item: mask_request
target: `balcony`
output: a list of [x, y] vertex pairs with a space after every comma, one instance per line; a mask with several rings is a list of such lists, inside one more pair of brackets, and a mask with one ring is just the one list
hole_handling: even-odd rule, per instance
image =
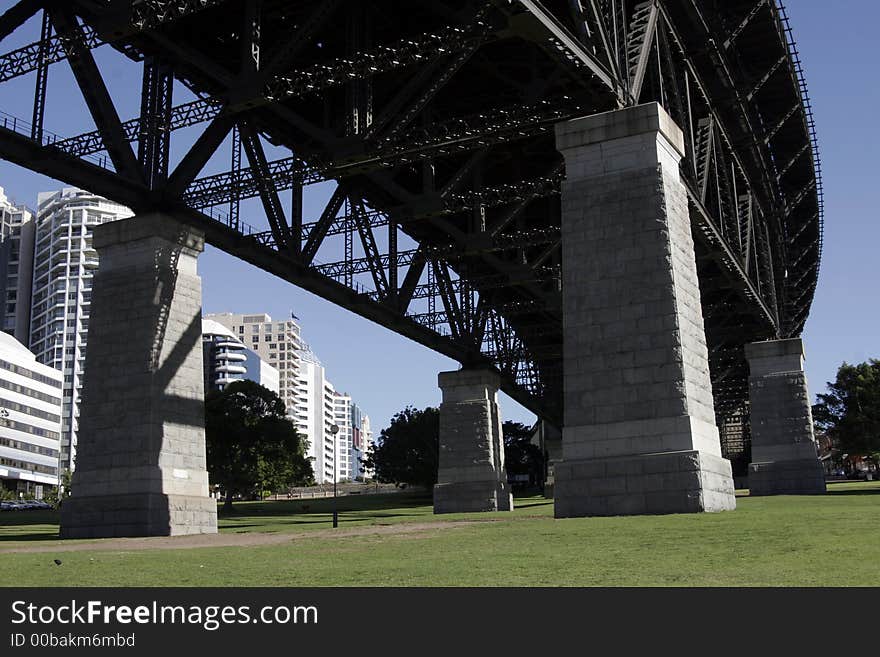
[[237, 352], [227, 352], [223, 353], [216, 354], [214, 359], [215, 363], [230, 362], [244, 362], [247, 360], [247, 356], [243, 353]]
[[242, 374], [246, 374], [247, 370], [246, 368], [238, 365], [222, 365], [215, 368], [218, 373]]

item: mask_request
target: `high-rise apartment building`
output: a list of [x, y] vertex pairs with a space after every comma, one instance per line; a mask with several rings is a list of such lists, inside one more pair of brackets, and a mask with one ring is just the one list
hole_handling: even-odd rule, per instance
[[294, 420], [299, 430], [305, 433], [305, 426], [301, 413], [304, 400], [298, 387], [297, 380], [299, 369], [299, 351], [302, 345], [300, 325], [292, 318], [281, 321], [275, 321], [267, 314], [250, 314], [216, 313], [205, 315], [204, 319], [215, 322], [231, 331], [246, 347], [254, 352], [263, 360], [278, 370], [279, 380], [279, 395], [285, 403], [288, 416]]
[[[370, 450], [374, 444], [374, 437], [369, 416], [363, 416], [361, 427], [362, 457], [366, 458]], [[372, 478], [375, 472], [372, 469], [359, 464], [359, 476], [365, 479]]]
[[205, 377], [205, 392], [212, 390], [222, 390], [231, 383], [240, 380], [251, 380], [278, 394], [280, 389], [279, 371], [261, 358], [257, 353], [247, 348], [232, 331], [215, 321], [203, 319], [202, 326], [203, 361]]
[[344, 480], [352, 480], [353, 453], [352, 440], [352, 398], [347, 394], [334, 391], [332, 395], [334, 422], [339, 428], [336, 438], [337, 442], [335, 464], [337, 481]]
[[[305, 399], [305, 420], [309, 429], [310, 445], [308, 456], [313, 459], [313, 466], [317, 483], [328, 483], [333, 481], [354, 480], [365, 475], [360, 460], [365, 456], [365, 446], [373, 441], [369, 418], [353, 401], [349, 393], [339, 393], [326, 376], [325, 368], [310, 349], [306, 348], [301, 353], [300, 383]], [[339, 428], [334, 438], [331, 428], [334, 424]]]
[[[308, 444], [307, 456], [311, 457], [316, 483], [327, 483], [360, 476], [359, 462], [362, 446], [355, 455], [355, 435], [359, 446], [363, 433], [362, 420], [365, 416], [357, 409], [358, 418], [353, 425], [353, 405], [350, 395], [338, 393], [327, 378], [323, 365], [302, 339], [301, 328], [293, 316], [288, 320], [276, 321], [266, 314], [249, 314], [215, 313], [205, 315], [205, 321], [218, 324], [228, 330], [226, 337], [232, 336], [279, 371], [279, 394], [285, 403], [288, 415]], [[242, 375], [238, 371], [243, 365], [230, 364], [225, 368], [227, 374]], [[339, 428], [335, 443], [331, 429], [335, 423]]]
[[35, 224], [33, 220], [33, 212], [25, 206], [17, 204], [8, 199], [3, 188], [0, 186], [0, 305], [0, 330], [13, 336], [21, 343], [28, 344], [29, 340], [30, 312]]
[[307, 455], [312, 461], [316, 483], [326, 483], [334, 480], [335, 457], [333, 435], [330, 429], [334, 423], [334, 388], [325, 377], [325, 369], [317, 357], [306, 345], [299, 353], [299, 368], [296, 380], [298, 395], [302, 401], [297, 411], [297, 428], [309, 440]]
[[32, 495], [41, 500], [47, 486], [57, 486], [59, 482], [59, 458], [61, 431], [61, 416], [62, 373], [52, 368], [38, 363], [33, 354], [12, 336], [0, 332], [0, 485], [8, 490]]
[[129, 209], [98, 196], [75, 188], [65, 188], [60, 191], [40, 193], [38, 197], [32, 291], [30, 347], [39, 362], [63, 372], [63, 397], [61, 438], [59, 466], [62, 470], [74, 468], [80, 397], [86, 352], [93, 272], [98, 267], [98, 256], [92, 245], [92, 230], [94, 226], [133, 215]]
[[370, 419], [357, 404], [352, 403], [350, 409], [351, 441], [349, 448], [351, 457], [350, 462], [350, 479], [357, 480], [369, 476], [363, 466], [362, 461], [366, 456], [372, 442], [372, 432], [370, 424]]

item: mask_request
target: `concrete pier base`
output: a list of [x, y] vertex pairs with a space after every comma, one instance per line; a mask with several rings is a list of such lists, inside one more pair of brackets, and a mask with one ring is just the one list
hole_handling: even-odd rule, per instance
[[565, 461], [557, 466], [557, 475], [555, 517], [629, 515], [683, 513], [730, 510], [734, 508], [730, 462], [709, 452], [687, 451]]
[[438, 482], [434, 488], [434, 514], [463, 512], [506, 511], [512, 510], [513, 502], [504, 465], [504, 450], [497, 396], [500, 383], [498, 375], [490, 370], [466, 369], [458, 371], [440, 373], [438, 381], [443, 395], [440, 412], [439, 457]]
[[61, 537], [70, 538], [195, 534], [217, 532], [216, 502], [209, 497], [205, 455], [204, 404], [201, 334], [201, 283], [196, 270], [197, 258], [204, 245], [203, 235], [162, 215], [144, 215], [95, 227], [93, 240], [101, 262], [94, 279], [77, 459], [71, 487], [73, 496], [63, 502], [61, 512]]
[[787, 339], [762, 342], [746, 345], [746, 354], [750, 368], [749, 382], [752, 453], [752, 462], [749, 466], [749, 482], [750, 495], [800, 494], [820, 494], [826, 491], [824, 472], [818, 459], [807, 383], [803, 368], [804, 350], [801, 339]]
[[682, 132], [658, 104], [653, 103], [557, 124], [557, 146], [566, 159], [566, 177], [562, 191], [564, 366], [564, 417], [562, 461], [555, 466], [555, 511], [556, 517], [718, 511], [736, 508], [730, 463], [722, 458], [715, 415], [686, 189], [679, 176], [679, 163], [685, 148]]

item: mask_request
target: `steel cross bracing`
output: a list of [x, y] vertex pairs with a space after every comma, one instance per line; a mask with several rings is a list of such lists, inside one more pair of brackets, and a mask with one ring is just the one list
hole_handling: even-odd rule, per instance
[[[565, 169], [554, 145], [552, 126], [562, 120], [650, 101], [661, 102], [685, 133], [687, 154], [681, 168], [689, 193], [719, 426], [747, 446], [747, 431], [735, 429], [747, 416], [745, 342], [800, 333], [815, 291], [822, 236], [821, 180], [812, 114], [786, 12], [772, 0], [439, 0], [435, 2], [328, 0], [72, 0], [62, 3], [21, 0], [0, 17], [0, 37], [6, 37], [47, 8], [39, 41], [0, 54], [0, 83], [29, 74], [36, 78], [32, 121], [5, 118], [0, 131], [0, 156], [118, 201], [138, 211], [162, 211], [205, 230], [210, 243], [467, 364], [488, 363], [499, 367], [506, 391], [553, 423], [561, 420], [560, 184]], [[45, 106], [63, 100], [52, 95], [50, 68], [68, 61], [96, 129], [62, 138], [43, 128]], [[143, 71], [141, 113], [120, 118], [91, 50], [111, 47]], [[330, 180], [339, 185], [320, 217], [304, 217], [303, 189]], [[258, 198], [264, 217], [245, 217], [244, 200]], [[231, 162], [230, 171], [217, 171], [215, 161]], [[175, 86], [189, 96], [173, 104]]]

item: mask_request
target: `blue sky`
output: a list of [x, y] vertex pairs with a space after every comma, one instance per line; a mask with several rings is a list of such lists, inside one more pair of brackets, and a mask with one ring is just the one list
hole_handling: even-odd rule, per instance
[[[832, 3], [825, 0], [792, 0], [789, 9], [815, 111], [823, 163], [826, 203], [825, 245], [819, 286], [805, 332], [807, 374], [813, 393], [822, 392], [842, 361], [857, 362], [880, 356], [880, 302], [877, 246], [880, 242], [880, 225], [875, 194], [880, 183], [877, 161], [880, 145], [875, 117], [880, 98], [874, 27], [880, 19], [880, 5], [870, 0], [850, 0]], [[386, 426], [391, 416], [409, 403], [418, 407], [438, 404], [437, 372], [458, 367], [457, 363], [210, 247], [200, 259], [204, 312], [267, 312], [277, 318], [293, 312], [300, 318], [304, 336], [326, 366], [329, 377], [337, 389], [349, 392], [371, 417], [376, 432]], [[64, 136], [93, 129], [65, 64], [52, 66], [46, 128]], [[105, 47], [96, 51], [123, 119], [138, 114], [136, 94], [126, 93], [139, 83], [139, 74]], [[59, 183], [0, 160], [0, 185], [17, 201], [35, 205], [37, 192], [60, 188]], [[0, 111], [29, 120], [33, 78], [29, 76], [0, 86]], [[0, 47], [3, 52], [36, 39], [40, 26], [33, 20]], [[503, 396], [501, 408], [506, 418], [530, 423], [535, 416]], [[329, 190], [324, 186], [306, 197], [306, 216], [316, 217]], [[220, 171], [226, 156], [220, 156], [208, 166]], [[254, 206], [252, 202], [243, 206], [243, 219]], [[176, 103], [188, 100], [176, 90]], [[13, 3], [0, 0], [0, 11]], [[57, 102], [69, 95], [76, 102]]]

